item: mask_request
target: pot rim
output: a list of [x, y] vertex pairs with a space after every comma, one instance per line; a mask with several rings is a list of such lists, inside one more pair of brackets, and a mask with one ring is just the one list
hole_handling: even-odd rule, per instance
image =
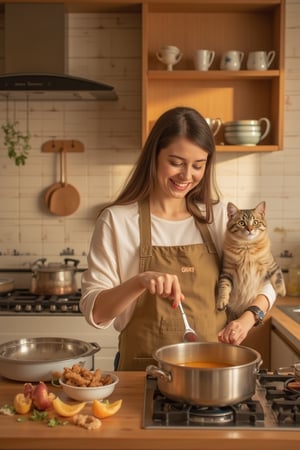
[[[101, 348], [97, 343], [93, 342], [91, 343], [77, 339], [69, 338], [41, 337], [43, 338], [21, 338], [23, 339], [9, 341], [0, 345], [0, 362], [2, 362], [20, 365], [38, 365], [48, 363], [53, 364], [59, 362], [66, 361], [66, 362], [75, 360], [75, 359], [88, 357], [98, 352]], [[78, 353], [78, 355], [66, 356], [67, 357], [49, 359], [45, 360], [33, 360], [29, 359], [23, 360], [16, 358], [11, 358], [4, 356], [2, 352], [9, 347], [13, 347], [17, 348], [23, 345], [33, 344], [38, 343], [43, 344], [43, 342], [46, 344], [50, 342], [63, 343], [68, 343], [81, 345], [83, 344], [88, 348], [82, 353]]]
[[[153, 352], [153, 357], [157, 362], [168, 365], [174, 367], [189, 371], [193, 371], [197, 370], [206, 372], [213, 371], [232, 371], [232, 369], [250, 366], [254, 364], [258, 364], [262, 362], [262, 358], [259, 352], [249, 347], [240, 345], [223, 343], [215, 342], [190, 342], [186, 343], [182, 342], [182, 343], [173, 344], [164, 346], [159, 348]], [[242, 350], [248, 351], [253, 354], [256, 358], [252, 361], [245, 363], [229, 366], [209, 368], [210, 367], [202, 367], [204, 368], [197, 367], [181, 366], [179, 363], [166, 361], [165, 359], [160, 358], [157, 356], [158, 352], [164, 351], [169, 348], [181, 347], [194, 346], [208, 346], [223, 346], [233, 348], [235, 347]]]

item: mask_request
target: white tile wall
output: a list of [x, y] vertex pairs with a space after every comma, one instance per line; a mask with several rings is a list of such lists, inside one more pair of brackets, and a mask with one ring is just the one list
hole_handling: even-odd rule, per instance
[[[70, 14], [68, 32], [69, 48], [68, 71], [73, 74], [105, 82], [114, 85], [119, 95], [119, 102], [79, 102], [74, 103], [52, 102], [43, 103], [31, 102], [29, 106], [29, 123], [32, 147], [27, 165], [18, 169], [9, 159], [1, 142], [2, 131], [0, 131], [0, 239], [0, 267], [20, 265], [30, 262], [36, 257], [45, 256], [52, 261], [60, 260], [60, 252], [67, 247], [74, 249], [75, 254], [85, 266], [85, 256], [99, 206], [113, 197], [120, 188], [140, 150], [141, 93], [141, 17], [137, 14]], [[282, 152], [259, 154], [218, 154], [217, 175], [224, 202], [231, 200], [241, 207], [250, 207], [264, 198], [267, 202], [267, 212], [274, 254], [278, 255], [284, 249], [292, 250], [300, 259], [300, 211], [299, 207], [300, 187], [300, 0], [288, 0], [286, 15], [286, 71], [284, 148]], [[58, 159], [54, 154], [41, 153], [41, 144], [52, 138], [81, 140], [85, 146], [85, 153], [68, 154], [68, 180], [79, 190], [81, 197], [80, 207], [73, 215], [66, 217], [57, 217], [50, 214], [45, 207], [43, 197], [46, 189], [59, 178]], [[0, 123], [8, 117], [18, 120], [20, 129], [26, 128], [26, 104], [10, 104], [0, 103]], [[0, 48], [0, 64], [3, 64], [3, 52]]]

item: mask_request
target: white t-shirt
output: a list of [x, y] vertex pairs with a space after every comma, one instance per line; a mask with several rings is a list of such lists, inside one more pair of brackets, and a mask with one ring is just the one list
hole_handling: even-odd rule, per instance
[[[115, 206], [105, 209], [97, 220], [91, 241], [88, 257], [88, 269], [82, 274], [82, 296], [80, 302], [80, 308], [86, 319], [90, 324], [98, 328], [107, 328], [113, 322], [116, 330], [120, 331], [126, 326], [132, 315], [135, 305], [135, 301], [121, 314], [111, 321], [99, 325], [94, 322], [92, 312], [96, 297], [103, 290], [117, 286], [139, 273], [139, 251], [140, 241], [138, 203], [129, 205]], [[202, 243], [202, 238], [193, 217], [175, 221], [167, 220], [151, 215], [152, 246], [167, 246], [188, 245]], [[221, 259], [223, 243], [227, 220], [226, 206], [221, 202], [213, 206], [214, 222], [207, 225], [219, 256]], [[277, 297], [271, 283], [266, 283], [260, 293], [266, 295], [271, 307]]]

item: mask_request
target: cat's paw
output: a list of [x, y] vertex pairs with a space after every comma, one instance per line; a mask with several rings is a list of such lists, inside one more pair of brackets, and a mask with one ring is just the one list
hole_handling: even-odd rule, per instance
[[226, 308], [228, 304], [224, 299], [218, 299], [216, 305], [217, 310], [220, 311], [224, 311]]

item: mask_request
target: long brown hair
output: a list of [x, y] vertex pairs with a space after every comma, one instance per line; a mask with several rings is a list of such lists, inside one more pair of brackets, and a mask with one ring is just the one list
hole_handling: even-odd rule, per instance
[[[160, 150], [167, 147], [176, 139], [180, 137], [184, 137], [198, 146], [203, 150], [207, 152], [207, 161], [204, 176], [198, 185], [186, 195], [186, 200], [187, 210], [201, 222], [210, 223], [213, 219], [213, 214], [212, 205], [220, 200], [214, 174], [215, 158], [215, 146], [213, 136], [207, 123], [203, 117], [197, 110], [187, 107], [175, 107], [162, 114], [155, 123], [149, 134], [142, 151], [134, 167], [131, 172], [123, 189], [116, 199], [104, 208], [114, 205], [125, 205], [140, 201], [149, 196], [156, 183], [157, 175], [157, 158]], [[196, 203], [203, 203], [206, 208], [205, 217], [201, 214]]]

